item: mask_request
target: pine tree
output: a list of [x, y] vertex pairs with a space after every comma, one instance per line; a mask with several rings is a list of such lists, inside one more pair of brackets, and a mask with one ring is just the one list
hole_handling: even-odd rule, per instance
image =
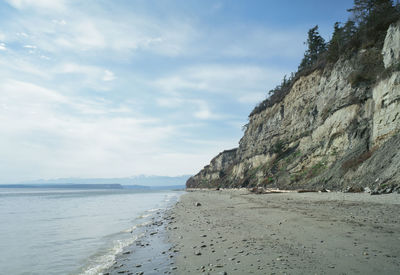
[[303, 69], [311, 67], [317, 60], [321, 53], [325, 52], [326, 50], [326, 45], [325, 41], [319, 34], [318, 29], [318, 25], [315, 26], [308, 31], [308, 38], [305, 44], [309, 47], [306, 51], [299, 67], [299, 71]]
[[354, 7], [348, 10], [351, 12], [358, 29], [357, 35], [363, 47], [368, 47], [372, 45], [379, 47], [382, 46], [385, 34], [385, 32], [391, 23], [393, 23], [400, 19], [399, 5], [394, 6], [394, 5], [392, 0], [354, 0]]
[[329, 42], [328, 47], [328, 60], [332, 62], [333, 62], [337, 61], [342, 51], [345, 42], [344, 40], [344, 36], [343, 31], [344, 33], [344, 28], [340, 26], [340, 22], [335, 22], [334, 26], [334, 30], [331, 41]]

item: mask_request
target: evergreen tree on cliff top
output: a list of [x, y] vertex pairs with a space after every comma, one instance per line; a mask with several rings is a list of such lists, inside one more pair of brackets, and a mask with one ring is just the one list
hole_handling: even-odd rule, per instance
[[387, 28], [393, 23], [400, 19], [399, 4], [394, 5], [393, 0], [354, 0], [354, 5], [352, 9], [347, 10], [352, 13], [353, 20], [357, 23], [358, 29], [357, 37], [354, 38], [361, 42], [361, 47], [377, 46], [382, 47]]
[[311, 67], [317, 60], [321, 53], [325, 52], [326, 50], [326, 45], [325, 41], [319, 34], [318, 29], [318, 25], [315, 26], [308, 31], [308, 38], [306, 42], [306, 44], [308, 47], [301, 62], [299, 66], [299, 72], [303, 69]]

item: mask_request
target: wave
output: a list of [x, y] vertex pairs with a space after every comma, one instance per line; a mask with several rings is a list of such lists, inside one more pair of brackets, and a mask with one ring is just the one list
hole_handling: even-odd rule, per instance
[[114, 242], [114, 246], [105, 254], [97, 257], [92, 260], [92, 264], [84, 271], [79, 275], [89, 275], [104, 274], [101, 272], [111, 267], [115, 262], [116, 256], [123, 251], [124, 248], [134, 243], [137, 239], [142, 237], [145, 234], [141, 234], [139, 235], [135, 235], [131, 238], [124, 240], [117, 240]]
[[149, 213], [154, 212], [159, 211], [164, 209], [162, 208], [154, 208], [156, 209], [152, 209], [145, 211], [147, 212], [151, 212]]
[[124, 233], [131, 233], [135, 230], [140, 227], [147, 226], [145, 225], [151, 224], [151, 221], [146, 221], [148, 222], [144, 222], [140, 224], [135, 225], [127, 229], [122, 231]]

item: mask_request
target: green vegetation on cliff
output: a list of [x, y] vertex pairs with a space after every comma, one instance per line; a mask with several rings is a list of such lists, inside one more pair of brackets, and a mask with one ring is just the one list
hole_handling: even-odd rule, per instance
[[375, 80], [376, 76], [384, 72], [382, 57], [380, 54], [388, 27], [393, 23], [400, 19], [400, 3], [394, 4], [392, 0], [354, 0], [354, 7], [348, 10], [351, 14], [349, 20], [343, 24], [337, 21], [334, 25], [334, 29], [331, 40], [326, 43], [324, 39], [319, 35], [318, 26], [315, 26], [308, 31], [308, 38], [306, 42], [307, 49], [297, 71], [291, 74], [289, 78], [284, 77], [281, 84], [268, 92], [268, 98], [258, 104], [252, 111], [249, 116], [250, 117], [283, 100], [295, 82], [302, 76], [308, 75], [318, 69], [322, 69], [337, 62], [340, 58], [349, 59], [358, 53], [362, 49], [369, 51], [361, 61], [364, 65], [361, 69], [352, 76], [351, 82], [355, 85], [365, 82], [370, 82]]
[[188, 188], [201, 187], [254, 187], [296, 189], [319, 189], [346, 190], [350, 187], [356, 190], [381, 188], [385, 193], [400, 189], [400, 152], [398, 145], [400, 141], [400, 20], [400, 5], [388, 0], [356, 0], [352, 9], [350, 18], [345, 24], [335, 23], [332, 39], [327, 44], [319, 34], [317, 25], [309, 31], [307, 42], [308, 47], [298, 71], [289, 77], [285, 77], [280, 85], [271, 91], [268, 99], [260, 103], [249, 116], [249, 123], [244, 127], [245, 131], [238, 148], [220, 153], [196, 175], [187, 180]]

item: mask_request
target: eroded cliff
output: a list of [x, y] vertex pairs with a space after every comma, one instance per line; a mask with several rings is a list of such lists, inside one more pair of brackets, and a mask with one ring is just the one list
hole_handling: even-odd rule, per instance
[[[400, 42], [400, 23], [390, 25], [387, 32], [383, 49], [370, 48], [362, 50], [350, 58], [343, 58], [334, 64], [297, 79], [284, 99], [260, 112], [249, 117], [249, 122], [237, 149], [222, 152], [197, 174], [187, 181], [187, 188], [210, 187], [250, 187], [255, 186], [284, 188], [288, 189], [297, 188], [330, 189], [341, 190], [350, 186], [356, 188], [390, 188], [400, 183], [400, 74], [399, 70]], [[364, 75], [372, 68], [383, 72], [370, 79]]]

